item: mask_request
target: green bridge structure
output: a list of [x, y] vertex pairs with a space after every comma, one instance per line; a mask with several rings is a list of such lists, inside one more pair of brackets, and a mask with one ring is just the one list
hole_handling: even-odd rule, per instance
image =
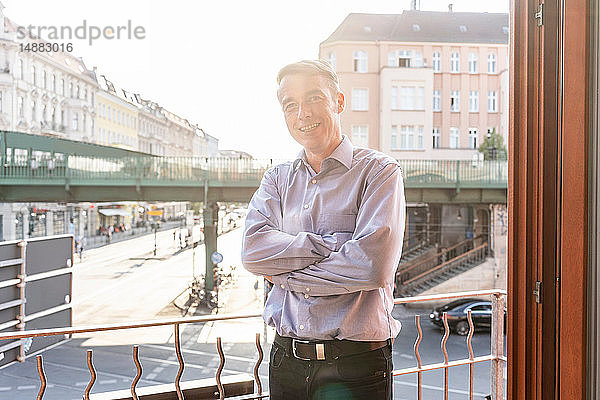
[[[205, 243], [208, 267], [210, 255], [216, 248], [216, 202], [247, 202], [258, 187], [265, 170], [282, 161], [274, 159], [189, 157], [157, 156], [111, 147], [53, 137], [0, 130], [0, 202], [71, 202], [140, 201], [187, 201], [204, 202]], [[469, 204], [478, 203], [507, 203], [508, 161], [418, 160], [399, 160], [404, 176], [406, 202], [416, 203]]]

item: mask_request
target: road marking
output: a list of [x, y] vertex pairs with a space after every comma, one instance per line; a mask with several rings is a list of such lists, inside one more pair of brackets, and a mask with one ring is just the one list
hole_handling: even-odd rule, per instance
[[[193, 368], [203, 370], [207, 370], [208, 368], [206, 366], [189, 363], [185, 363], [185, 367]], [[247, 373], [244, 371], [235, 370], [227, 369], [223, 369], [222, 372], [229, 373], [237, 374], [242, 373]], [[153, 362], [159, 362], [164, 361], [160, 359], [156, 359], [151, 357], [140, 357], [141, 360], [145, 360]], [[180, 364], [177, 362], [173, 361], [169, 361], [168, 364], [174, 365], [178, 366]], [[267, 375], [261, 375], [260, 374], [261, 378], [267, 379]], [[150, 376], [151, 374], [147, 375]]]
[[398, 355], [402, 358], [409, 359], [411, 359], [412, 361], [413, 357], [414, 356], [407, 354], [401, 353], [401, 354]]
[[[89, 375], [89, 369], [86, 369], [63, 364], [59, 363], [44, 361], [44, 365], [50, 365], [55, 366], [61, 368], [67, 369], [84, 372]], [[97, 373], [100, 373], [106, 376], [117, 378], [127, 379], [128, 382], [131, 378], [120, 374], [116, 374], [103, 371], [97, 371]], [[140, 382], [144, 383], [153, 384], [162, 384], [165, 382], [160, 382], [142, 378]], [[70, 387], [69, 385], [65, 387]], [[87, 385], [87, 381], [85, 384]]]
[[[182, 352], [197, 355], [207, 356], [214, 357], [219, 357], [213, 353], [210, 353], [191, 349], [187, 349], [181, 348]], [[239, 356], [227, 355], [225, 360], [229, 360], [242, 361], [247, 362], [256, 363], [257, 359], [248, 358], [248, 357]], [[141, 346], [159, 349], [171, 351], [173, 350], [171, 347], [159, 345], [148, 344], [144, 344], [139, 346]]]
[[115, 379], [112, 379], [108, 380], [103, 380], [98, 383], [102, 384], [112, 384], [117, 383], [117, 380]]
[[18, 385], [17, 390], [29, 390], [37, 388], [37, 386], [35, 385], [25, 385], [21, 386], [19, 386]]
[[88, 381], [84, 382], [77, 382], [76, 381], [75, 386], [88, 386], [86, 385], [90, 382]]
[[157, 374], [153, 373], [151, 373], [147, 375], [147, 379], [155, 379], [157, 376]]
[[[417, 388], [418, 384], [417, 383], [394, 380], [394, 384], [413, 387]], [[420, 386], [424, 389], [434, 390], [439, 391], [444, 391], [444, 388], [440, 387], [423, 384]], [[448, 389], [448, 392], [453, 393], [467, 395], [470, 393], [467, 391], [462, 390], [458, 389]], [[482, 397], [487, 395], [490, 393], [485, 393], [473, 392], [474, 395], [478, 396], [482, 396]]]
[[0, 387], [0, 391], [8, 391], [12, 390], [12, 387]]

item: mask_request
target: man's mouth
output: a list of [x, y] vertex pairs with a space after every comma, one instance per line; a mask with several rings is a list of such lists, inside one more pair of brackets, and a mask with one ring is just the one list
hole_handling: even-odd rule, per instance
[[299, 130], [305, 133], [309, 132], [313, 130], [319, 126], [321, 124], [319, 123], [312, 123], [314, 124], [307, 125], [299, 128]]

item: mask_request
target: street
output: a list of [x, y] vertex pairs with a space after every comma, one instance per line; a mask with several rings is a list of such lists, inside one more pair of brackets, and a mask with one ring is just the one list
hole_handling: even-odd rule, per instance
[[[173, 304], [180, 304], [193, 275], [193, 251], [189, 249], [180, 250], [173, 238], [173, 230], [157, 233], [157, 255], [153, 256], [154, 236], [149, 235], [86, 251], [81, 262], [75, 257], [75, 272], [73, 278], [73, 326], [127, 322], [182, 316], [182, 311]], [[80, 399], [89, 380], [89, 373], [85, 358], [86, 349], [91, 349], [98, 376], [91, 393], [128, 389], [135, 374], [135, 367], [131, 357], [132, 345], [139, 344], [143, 375], [138, 387], [173, 382], [178, 367], [171, 326], [99, 333], [77, 335], [42, 353], [48, 384], [44, 399], [55, 400]], [[257, 354], [254, 344], [255, 333], [262, 333], [264, 329], [261, 318], [251, 320], [183, 325], [181, 337], [185, 367], [182, 381], [213, 377], [219, 361], [215, 345], [217, 337], [222, 337], [226, 359], [224, 374], [252, 373]], [[219, 237], [219, 250], [224, 256], [222, 267], [235, 266], [235, 278], [220, 291], [221, 313], [260, 313], [262, 306], [262, 283], [243, 269], [240, 262], [241, 229], [236, 229]], [[394, 344], [394, 367], [398, 369], [416, 365], [413, 349], [416, 333], [414, 313], [421, 314], [424, 339], [420, 348], [423, 363], [443, 362], [440, 341], [443, 333], [428, 321], [429, 309], [407, 309], [398, 305], [394, 312], [404, 325]], [[39, 387], [34, 355], [29, 355], [25, 362], [10, 364], [0, 370], [0, 399], [34, 399]], [[468, 394], [468, 367], [454, 367], [449, 370], [450, 399], [465, 399]], [[423, 372], [423, 399], [443, 399], [443, 371]], [[490, 362], [475, 366], [474, 399], [481, 399], [490, 392]], [[416, 374], [394, 378], [394, 399], [416, 399]], [[447, 346], [450, 360], [467, 357], [466, 338], [451, 334]], [[490, 354], [490, 333], [478, 333], [473, 338], [474, 356]], [[204, 271], [204, 248], [199, 245], [195, 252], [196, 275]], [[267, 383], [269, 362], [263, 361], [260, 372], [264, 388]], [[272, 342], [273, 330], [269, 329], [268, 340]], [[266, 344], [265, 351], [267, 361], [270, 344]]]

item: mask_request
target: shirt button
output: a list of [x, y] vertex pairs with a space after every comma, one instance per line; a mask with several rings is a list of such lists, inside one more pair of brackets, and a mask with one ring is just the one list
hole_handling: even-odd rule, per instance
[[306, 292], [310, 292], [310, 288], [306, 288]]
[[304, 295], [305, 299], [308, 299], [310, 296], [307, 294]]
[[283, 284], [280, 285], [280, 286], [283, 290], [285, 288]]
[[317, 180], [316, 179], [312, 179], [311, 183], [314, 184], [318, 183], [317, 182]]
[[299, 329], [302, 330], [304, 329], [304, 325], [300, 324], [302, 325], [299, 325]]
[[306, 203], [304, 206], [304, 209], [308, 209], [309, 207], [308, 203], [307, 205]]

